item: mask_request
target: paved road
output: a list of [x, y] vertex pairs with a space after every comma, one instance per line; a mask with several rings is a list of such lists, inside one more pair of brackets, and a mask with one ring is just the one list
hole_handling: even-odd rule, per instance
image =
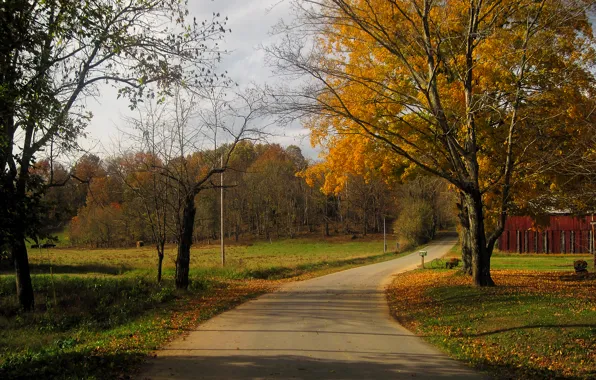
[[[390, 282], [392, 274], [412, 269], [419, 265], [420, 257], [414, 254], [398, 259], [348, 270], [305, 281], [288, 284], [278, 291], [261, 297], [220, 315], [201, 325], [184, 339], [173, 342], [150, 361], [140, 379], [360, 379], [444, 378], [481, 379], [480, 375], [451, 360], [396, 323], [390, 316], [383, 289]], [[427, 261], [443, 255], [455, 244], [454, 238], [444, 238], [429, 245]]]

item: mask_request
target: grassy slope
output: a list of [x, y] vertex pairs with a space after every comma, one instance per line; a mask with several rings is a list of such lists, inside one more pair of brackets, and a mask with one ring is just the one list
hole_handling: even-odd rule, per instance
[[466, 361], [477, 368], [486, 370], [499, 378], [595, 378], [596, 372], [596, 276], [580, 277], [573, 273], [572, 261], [579, 258], [590, 259], [585, 255], [504, 255], [496, 254], [492, 261], [493, 275], [498, 287], [481, 289], [470, 286], [468, 278], [454, 271], [442, 270], [417, 271], [398, 276], [388, 294], [391, 307], [399, 321], [454, 357]]
[[[140, 249], [80, 250], [74, 249], [32, 250], [31, 259], [37, 307], [34, 314], [20, 314], [14, 295], [14, 276], [7, 274], [0, 276], [0, 378], [113, 378], [129, 372], [131, 367], [141, 362], [148, 352], [164, 344], [167, 340], [202, 321], [247, 299], [274, 289], [281, 279], [310, 277], [369, 263], [396, 258], [395, 253], [382, 254], [382, 241], [377, 238], [352, 241], [325, 241], [293, 240], [228, 247], [228, 266], [224, 269], [218, 267], [219, 257], [218, 247], [198, 247], [192, 251], [191, 288], [186, 292], [175, 291], [172, 279], [173, 271], [172, 251], [164, 262], [166, 279], [161, 286], [154, 282], [155, 253], [150, 246]], [[48, 275], [51, 266], [53, 275]]]

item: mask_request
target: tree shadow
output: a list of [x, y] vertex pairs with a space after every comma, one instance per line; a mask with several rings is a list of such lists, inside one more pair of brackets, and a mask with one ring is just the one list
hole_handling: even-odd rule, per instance
[[536, 325], [530, 325], [498, 329], [490, 331], [480, 333], [470, 334], [462, 334], [459, 336], [466, 337], [476, 337], [487, 336], [502, 333], [520, 330], [534, 329], [547, 328], [554, 328], [558, 329], [567, 328], [589, 328], [596, 329], [596, 324], [538, 324]]
[[596, 273], [592, 272], [590, 273], [581, 273], [579, 274], [575, 273], [571, 273], [558, 276], [560, 280], [566, 282], [575, 282], [592, 281], [596, 281]]
[[483, 358], [482, 359], [478, 359], [471, 365], [477, 370], [490, 373], [492, 379], [585, 379], [596, 378], [596, 373], [592, 372], [577, 376], [571, 376], [543, 367], [538, 364], [526, 364], [521, 366], [515, 363], [500, 363], [498, 364]]
[[342, 351], [314, 350], [293, 350], [287, 353], [274, 350], [191, 350], [170, 352], [159, 351], [164, 355], [150, 359], [143, 371], [134, 378], [141, 380], [182, 379], [294, 379], [338, 379], [351, 380], [374, 379], [441, 379], [446, 378], [469, 379], [482, 379], [487, 377], [467, 369], [460, 364], [441, 355], [433, 354], [407, 354], [403, 353], [383, 354], [376, 352]]
[[37, 355], [23, 356], [0, 365], [0, 378], [5, 379], [83, 379], [87, 378], [102, 379], [130, 379], [129, 372], [145, 360], [146, 356], [139, 352], [120, 352], [116, 354], [105, 354], [93, 352], [88, 348], [81, 351], [50, 351]]
[[[57, 264], [40, 263], [30, 264], [31, 274], [89, 274], [93, 273], [97, 274], [116, 275], [124, 274], [133, 270], [133, 268], [126, 266], [114, 266], [99, 264], [66, 265], [62, 264], [55, 265]], [[14, 274], [14, 269], [10, 268], [0, 268], [0, 274]]]

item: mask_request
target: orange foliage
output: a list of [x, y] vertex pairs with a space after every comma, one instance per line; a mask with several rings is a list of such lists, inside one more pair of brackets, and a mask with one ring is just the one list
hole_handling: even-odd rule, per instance
[[[486, 1], [480, 7], [479, 32], [473, 36], [473, 80], [471, 86], [471, 106], [467, 107], [465, 84], [467, 69], [466, 42], [472, 2], [459, 1], [431, 2], [427, 17], [432, 27], [427, 37], [424, 32], [421, 2], [376, 0], [329, 0], [321, 12], [330, 21], [316, 41], [329, 55], [319, 57], [318, 68], [328, 88], [321, 92], [317, 100], [323, 107], [321, 114], [310, 119], [307, 124], [312, 133], [312, 143], [323, 146], [322, 162], [304, 174], [311, 184], [315, 178], [324, 178], [323, 190], [328, 193], [337, 192], [342, 188], [349, 173], [373, 173], [400, 178], [409, 175], [417, 164], [449, 178], [461, 188], [469, 181], [476, 182], [481, 190], [489, 189], [484, 200], [487, 205], [499, 202], [502, 189], [493, 185], [502, 183], [510, 123], [515, 125], [513, 136], [513, 157], [518, 175], [514, 180], [518, 195], [529, 190], [537, 177], [530, 177], [545, 158], [543, 152], [553, 155], [562, 155], [571, 148], [588, 120], [596, 121], [594, 79], [590, 70], [596, 57], [592, 44], [592, 30], [584, 8], [588, 1], [542, 1], [526, 0]], [[440, 113], [429, 89], [435, 85], [442, 109]], [[445, 143], [446, 133], [454, 137], [459, 147]], [[434, 69], [430, 76], [429, 55], [432, 54]], [[441, 124], [439, 114], [446, 118], [446, 124]], [[471, 144], [477, 145], [473, 152], [467, 151]], [[465, 151], [459, 154], [452, 151], [460, 148]], [[462, 159], [464, 169], [455, 162]]]

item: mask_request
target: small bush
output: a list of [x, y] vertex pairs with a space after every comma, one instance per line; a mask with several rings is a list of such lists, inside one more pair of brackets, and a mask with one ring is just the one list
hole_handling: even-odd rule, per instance
[[587, 268], [588, 264], [585, 260], [577, 260], [575, 261], [574, 262], [574, 268], [577, 273], [586, 272], [587, 272]]
[[0, 246], [0, 269], [12, 269], [13, 265], [12, 256], [7, 246]]
[[459, 266], [460, 263], [460, 259], [456, 258], [451, 258], [450, 260], [446, 262], [446, 268], [451, 269], [455, 267]]

